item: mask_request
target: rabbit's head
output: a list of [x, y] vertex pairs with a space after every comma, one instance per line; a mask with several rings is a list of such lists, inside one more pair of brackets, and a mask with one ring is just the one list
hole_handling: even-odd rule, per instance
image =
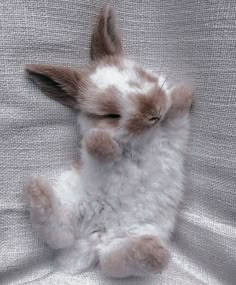
[[122, 45], [120, 35], [116, 25], [114, 11], [108, 4], [102, 11], [100, 15], [94, 32], [92, 36], [91, 47], [91, 63], [87, 66], [78, 70], [66, 67], [32, 64], [26, 66], [26, 71], [30, 77], [42, 90], [47, 95], [65, 105], [79, 110], [79, 122], [82, 133], [92, 128], [101, 128], [130, 137], [136, 137], [153, 128], [157, 128], [172, 104], [171, 93], [167, 91], [165, 80], [144, 69], [131, 60], [126, 59], [123, 55]]

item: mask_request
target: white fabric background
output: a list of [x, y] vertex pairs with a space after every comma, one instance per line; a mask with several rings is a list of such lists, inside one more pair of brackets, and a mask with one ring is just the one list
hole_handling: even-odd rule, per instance
[[186, 164], [186, 199], [182, 208], [175, 237], [173, 243], [173, 259], [167, 271], [160, 276], [144, 280], [134, 279], [119, 281], [111, 281], [102, 277], [99, 272], [88, 273], [72, 277], [62, 274], [52, 272], [53, 252], [41, 243], [31, 231], [29, 217], [22, 199], [22, 188], [26, 177], [34, 173], [52, 177], [78, 158], [79, 132], [75, 126], [75, 114], [69, 109], [47, 98], [24, 77], [23, 65], [27, 63], [45, 63], [78, 66], [88, 63], [89, 41], [96, 16], [103, 3], [99, 1], [63, 0], [0, 0], [0, 192], [0, 284], [79, 284], [84, 285], [107, 284], [147, 285], [162, 284], [166, 285], [227, 284], [236, 285], [236, 153], [236, 51], [236, 2], [232, 0], [210, 0], [206, 1], [188, 0], [113, 1], [123, 33], [124, 43], [127, 55], [154, 70], [163, 69], [173, 80], [188, 79], [195, 85], [194, 106], [192, 113], [192, 133], [190, 144], [189, 157]]

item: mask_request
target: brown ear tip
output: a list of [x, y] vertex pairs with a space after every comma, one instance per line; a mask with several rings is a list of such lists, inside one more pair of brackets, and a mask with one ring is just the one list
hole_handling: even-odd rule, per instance
[[34, 71], [33, 65], [32, 67], [31, 64], [28, 64], [24, 66], [24, 71], [26, 76], [30, 78], [32, 78]]
[[32, 68], [32, 64], [26, 64], [25, 66], [24, 64], [24, 69], [26, 72], [31, 70]]
[[115, 16], [115, 10], [111, 4], [109, 3], [108, 3], [102, 8], [101, 12], [103, 16], [107, 18], [107, 17], [111, 16]]
[[24, 71], [28, 74], [35, 73], [37, 69], [37, 64], [26, 64], [24, 67]]

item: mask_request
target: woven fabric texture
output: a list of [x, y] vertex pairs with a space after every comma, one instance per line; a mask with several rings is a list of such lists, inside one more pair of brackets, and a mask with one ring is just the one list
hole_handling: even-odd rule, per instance
[[0, 0], [0, 181], [0, 284], [50, 284], [113, 285], [117, 284], [138, 285], [161, 285], [236, 284], [236, 149], [236, 68], [236, 0], [210, 0], [206, 1], [186, 0], [148, 0], [119, 0], [111, 2], [115, 6], [119, 25], [123, 32], [124, 45], [128, 56], [155, 71], [162, 70], [174, 81], [185, 80], [191, 81], [195, 89], [192, 116], [192, 128], [188, 158], [186, 164], [186, 198], [181, 210], [177, 228], [173, 241], [173, 257], [168, 270], [159, 276], [145, 279], [131, 279], [120, 281], [112, 281], [101, 276], [98, 271], [72, 276], [53, 272], [52, 262], [54, 253], [42, 243], [32, 231], [22, 195], [22, 191], [25, 180], [29, 175], [35, 174], [53, 177], [72, 163], [78, 158], [79, 131], [75, 126], [75, 112], [47, 98], [32, 84], [24, 77], [23, 66], [27, 63], [44, 63], [77, 66], [85, 65], [88, 61], [90, 35], [98, 12], [104, 3], [96, 0]]

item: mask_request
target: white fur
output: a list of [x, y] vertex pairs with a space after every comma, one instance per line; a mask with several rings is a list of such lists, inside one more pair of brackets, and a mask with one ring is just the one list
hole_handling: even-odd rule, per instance
[[[113, 134], [119, 142], [125, 142], [122, 156], [111, 162], [101, 162], [90, 156], [83, 147], [82, 152], [83, 167], [79, 170], [74, 169], [63, 173], [53, 187], [53, 210], [46, 224], [33, 219], [33, 223], [36, 229], [42, 236], [45, 241], [55, 248], [61, 248], [58, 257], [58, 263], [62, 269], [72, 273], [86, 271], [97, 262], [100, 257], [121, 241], [131, 235], [154, 235], [159, 237], [164, 243], [168, 243], [175, 224], [177, 208], [182, 196], [183, 186], [183, 154], [187, 140], [189, 124], [187, 114], [162, 125], [157, 125], [141, 135], [131, 137], [121, 129]], [[131, 80], [139, 80], [133, 69], [133, 65], [126, 64], [131, 68], [121, 72], [115, 67], [98, 67], [95, 73], [91, 78], [98, 88], [105, 88], [113, 84], [126, 96], [126, 92], [130, 91], [127, 82]], [[79, 122], [83, 135], [94, 126], [83, 114], [79, 114]], [[148, 89], [144, 83], [144, 89]]]
[[[69, 176], [68, 173], [62, 174], [59, 184], [61, 188], [70, 188], [74, 181], [77, 187], [73, 189], [79, 210], [83, 218], [79, 222], [78, 226], [81, 230], [79, 234], [88, 241], [87, 245], [83, 249], [86, 253], [84, 257], [84, 263], [74, 263], [74, 271], [81, 271], [87, 263], [87, 251], [89, 247], [93, 248], [93, 253], [100, 254], [105, 253], [111, 242], [117, 239], [123, 238], [130, 235], [140, 235], [149, 234], [158, 236], [167, 243], [175, 224], [176, 210], [181, 199], [183, 186], [182, 184], [183, 176], [182, 172], [183, 164], [182, 152], [185, 145], [188, 127], [187, 118], [183, 118], [168, 130], [157, 129], [155, 136], [151, 142], [146, 141], [145, 144], [136, 149], [127, 149], [131, 158], [124, 158], [116, 162], [102, 164], [92, 158], [86, 153], [84, 153], [84, 161], [85, 167], [79, 172], [72, 171]], [[66, 194], [62, 199], [67, 199]], [[81, 259], [81, 253], [77, 252]], [[81, 179], [77, 179], [79, 175]], [[71, 266], [68, 267], [72, 270]]]
[[[155, 86], [155, 83], [153, 83], [142, 81], [138, 75], [135, 69], [136, 65], [133, 61], [129, 60], [123, 60], [123, 64], [126, 68], [124, 70], [120, 71], [118, 67], [114, 65], [115, 66], [110, 66], [106, 65], [97, 67], [95, 73], [91, 75], [90, 79], [92, 83], [100, 89], [104, 89], [108, 88], [112, 86], [116, 87], [119, 91], [121, 96], [125, 97], [130, 93], [141, 93], [145, 94]], [[141, 88], [135, 87], [130, 86], [129, 82], [141, 83]], [[157, 83], [160, 85], [157, 77]]]

